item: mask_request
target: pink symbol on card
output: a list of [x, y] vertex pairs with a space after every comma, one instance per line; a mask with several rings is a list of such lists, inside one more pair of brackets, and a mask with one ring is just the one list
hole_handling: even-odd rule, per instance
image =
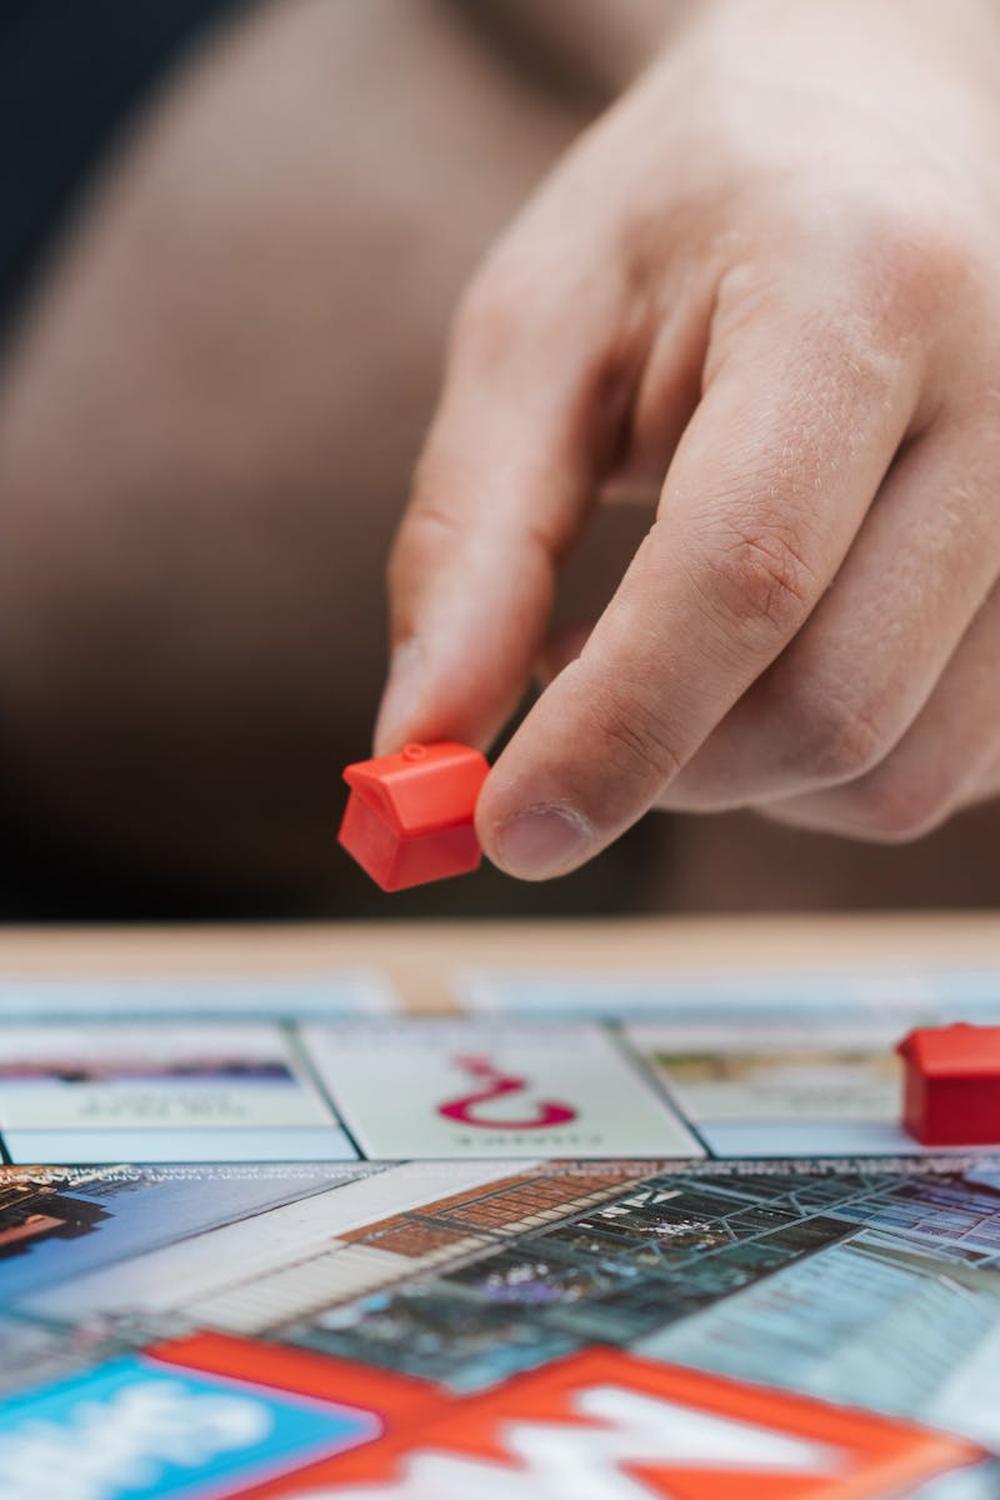
[[483, 1085], [474, 1092], [439, 1105], [437, 1112], [445, 1118], [470, 1127], [504, 1130], [530, 1130], [550, 1128], [570, 1122], [576, 1118], [577, 1111], [566, 1104], [547, 1100], [539, 1100], [534, 1106], [534, 1112], [526, 1117], [501, 1119], [477, 1116], [475, 1112], [479, 1106], [508, 1095], [520, 1093], [529, 1087], [530, 1079], [504, 1073], [495, 1067], [485, 1056], [460, 1056], [453, 1059], [455, 1065]]

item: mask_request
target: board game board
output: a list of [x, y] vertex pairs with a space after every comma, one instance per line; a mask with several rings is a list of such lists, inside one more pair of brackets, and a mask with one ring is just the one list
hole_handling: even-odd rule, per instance
[[1000, 1150], [924, 1153], [900, 1128], [896, 1042], [912, 1025], [953, 1019], [1000, 1020], [1000, 973], [884, 973], [688, 980], [485, 973], [458, 976], [447, 1016], [402, 1015], [379, 975], [331, 975], [294, 983], [0, 984], [0, 1474], [0, 1500], [134, 1500], [288, 1496], [364, 1500], [998, 1500], [1000, 1487]]

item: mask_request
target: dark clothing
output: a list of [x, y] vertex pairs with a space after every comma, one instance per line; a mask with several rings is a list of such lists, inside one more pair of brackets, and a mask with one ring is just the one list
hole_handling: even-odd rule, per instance
[[4, 334], [95, 168], [162, 77], [219, 18], [235, 10], [241, 0], [0, 0], [0, 339]]

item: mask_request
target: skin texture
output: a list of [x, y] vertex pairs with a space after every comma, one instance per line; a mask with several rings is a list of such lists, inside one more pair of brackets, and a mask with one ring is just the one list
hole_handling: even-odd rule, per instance
[[[554, 678], [494, 766], [477, 819], [487, 853], [508, 872], [541, 879], [578, 867], [654, 805], [687, 811], [753, 808], [789, 824], [885, 842], [911, 839], [1000, 791], [1000, 425], [1000, 298], [995, 269], [1000, 257], [1000, 21], [992, 4], [737, 1], [703, 6], [647, 73], [574, 145], [502, 237], [470, 284], [454, 324], [444, 385], [390, 567], [394, 656], [376, 737], [379, 749], [444, 735], [487, 744], [507, 717], [540, 658]], [[554, 641], [549, 624], [557, 579], [602, 499], [625, 492], [649, 497], [648, 528], [611, 601], [587, 630]]]

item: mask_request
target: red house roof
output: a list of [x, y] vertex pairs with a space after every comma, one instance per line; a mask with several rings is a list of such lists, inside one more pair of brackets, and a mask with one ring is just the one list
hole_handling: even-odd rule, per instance
[[427, 745], [408, 745], [400, 752], [347, 766], [343, 778], [352, 790], [402, 838], [434, 833], [472, 819], [479, 793], [488, 771], [487, 761], [480, 752], [455, 743], [443, 742]]
[[902, 1057], [916, 1066], [925, 1076], [954, 1078], [993, 1077], [1000, 1083], [1000, 1026], [979, 1026], [966, 1023], [956, 1023], [945, 1027], [914, 1029], [898, 1044], [897, 1051]]

